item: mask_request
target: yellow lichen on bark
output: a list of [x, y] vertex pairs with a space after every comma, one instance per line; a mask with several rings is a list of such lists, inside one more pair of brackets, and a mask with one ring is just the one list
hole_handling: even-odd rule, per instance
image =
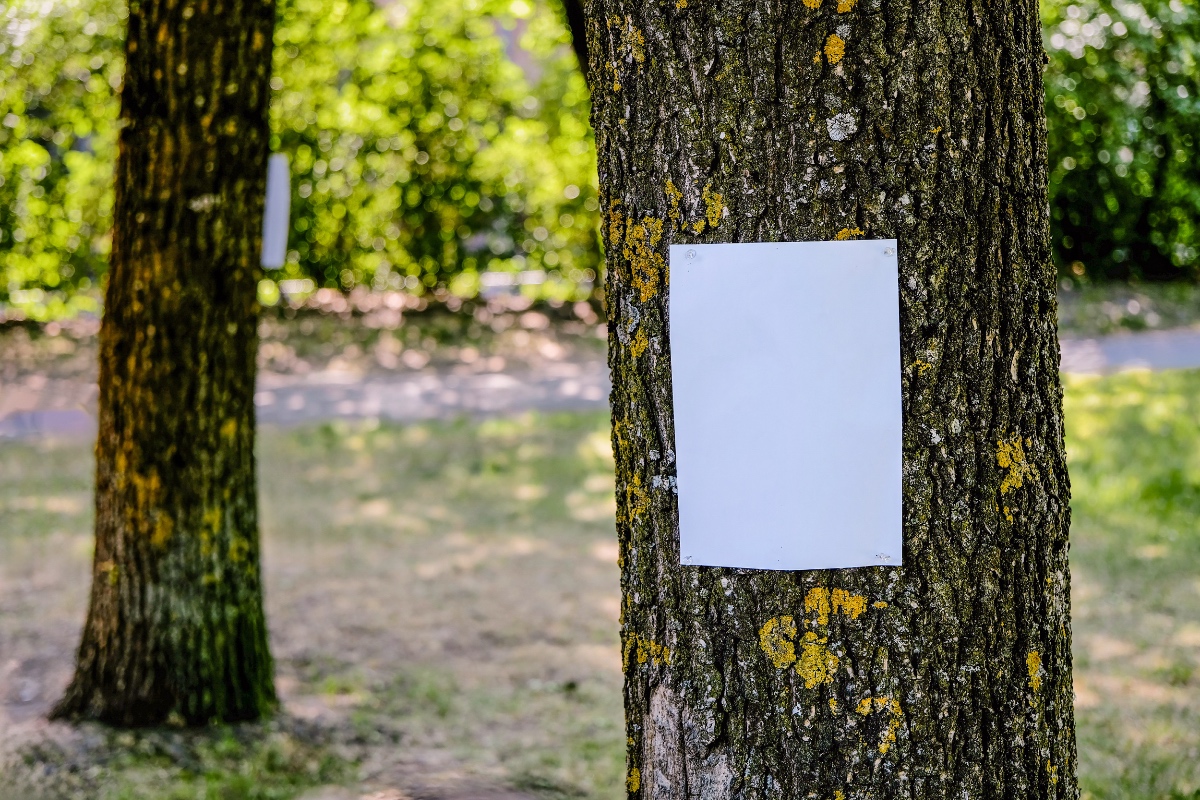
[[816, 612], [817, 616], [817, 623], [821, 625], [827, 625], [831, 608], [830, 595], [830, 591], [823, 587], [817, 587], [812, 589], [806, 594], [804, 602], [806, 613]]
[[626, 642], [624, 658], [626, 664], [632, 664], [635, 659], [637, 664], [651, 663], [656, 666], [661, 664], [670, 665], [670, 653], [667, 647], [637, 634], [632, 634]]
[[144, 512], [156, 504], [161, 490], [161, 480], [156, 470], [152, 469], [144, 475], [135, 472], [129, 477], [135, 494], [135, 502], [139, 511]]
[[845, 53], [845, 40], [836, 34], [830, 34], [824, 46], [824, 53], [830, 64], [836, 64], [842, 59]]
[[625, 487], [627, 520], [632, 524], [636, 517], [645, 513], [648, 506], [648, 497], [643, 487], [640, 474], [635, 474]]
[[857, 0], [838, 0], [837, 9], [838, 13], [846, 13], [852, 10], [857, 3]]
[[1021, 488], [1025, 480], [1036, 476], [1036, 470], [1032, 464], [1028, 463], [1022, 442], [1018, 436], [1006, 441], [1002, 440], [998, 442], [997, 459], [999, 466], [1007, 471], [1000, 485], [1000, 493], [1004, 495]]
[[640, 787], [640, 771], [637, 767], [633, 767], [629, 771], [626, 781], [627, 790], [631, 793], [635, 793], [639, 791]]
[[901, 722], [901, 708], [898, 701], [889, 697], [868, 697], [859, 702], [856, 712], [860, 715], [867, 716], [874, 712], [885, 711], [889, 712], [890, 716], [887, 728], [883, 732], [878, 747], [880, 754], [886, 754], [895, 743]]
[[1026, 661], [1028, 674], [1029, 678], [1028, 683], [1029, 687], [1035, 691], [1039, 691], [1042, 685], [1041, 668], [1041, 660], [1040, 653], [1036, 651], [1032, 651], [1028, 653]]
[[202, 519], [202, 526], [200, 531], [201, 557], [208, 558], [213, 554], [212, 541], [219, 531], [221, 526], [223, 514], [221, 508], [209, 508], [204, 511]]
[[726, 210], [722, 193], [713, 192], [711, 182], [702, 190], [702, 198], [705, 208], [705, 216], [707, 223], [710, 228], [717, 228]]
[[863, 235], [865, 231], [857, 227], [852, 228], [842, 228], [835, 236], [835, 240], [840, 241], [849, 240], [852, 236]]
[[682, 193], [669, 178], [665, 185], [665, 193], [669, 204], [668, 218], [678, 227], [682, 216], [680, 206], [682, 198]]
[[815, 587], [806, 594], [804, 603], [806, 613], [816, 613], [816, 620], [819, 625], [827, 625], [831, 614], [841, 613], [853, 619], [857, 619], [866, 609], [866, 600], [864, 596], [854, 594], [843, 589], [836, 589], [830, 590], [823, 587]]
[[619, 208], [621, 201], [618, 199], [612, 201], [607, 217], [609, 240], [614, 246], [621, 242], [624, 225], [624, 217]]
[[614, 15], [607, 18], [608, 29], [617, 29], [618, 47], [625, 52], [626, 56], [640, 66], [645, 60], [645, 36], [635, 25], [631, 16], [627, 16], [623, 19], [619, 16]]
[[839, 663], [838, 657], [830, 651], [827, 645], [827, 637], [819, 638], [814, 632], [806, 632], [801, 643], [802, 651], [796, 665], [796, 672], [805, 681], [805, 687], [811, 689], [818, 685], [831, 683]]
[[630, 342], [630, 353], [634, 359], [640, 358], [648, 348], [649, 344], [649, 340], [648, 335], [644, 329], [640, 329]]
[[[647, 216], [640, 222], [627, 222], [624, 233], [622, 254], [630, 265], [630, 273], [632, 284], [637, 291], [641, 302], [646, 302], [657, 294], [666, 264], [663, 257], [656, 249], [662, 237], [663, 229], [663, 220]], [[610, 241], [620, 241], [618, 237]], [[610, 237], [613, 230], [610, 226]]]
[[833, 613], [841, 613], [848, 616], [852, 619], [856, 619], [865, 611], [866, 605], [865, 596], [857, 595], [842, 589], [834, 589], [831, 597]]
[[628, 31], [628, 42], [630, 53], [636, 63], [640, 65], [645, 61], [645, 41], [644, 34], [637, 28], [633, 24], [631, 19], [627, 17]]
[[632, 427], [629, 422], [621, 420], [613, 422], [613, 438], [615, 441], [615, 449], [621, 450], [628, 446], [630, 442], [627, 433]]
[[232, 563], [237, 564], [245, 560], [249, 552], [250, 548], [249, 542], [245, 539], [241, 537], [235, 537], [230, 544], [228, 554], [228, 560]]
[[173, 520], [165, 513], [159, 512], [155, 521], [154, 530], [151, 537], [151, 541], [153, 546], [160, 549], [164, 548], [171, 537], [174, 526]]
[[811, 9], [816, 9], [820, 7], [822, 0], [803, 0], [805, 6]]
[[796, 661], [793, 640], [797, 632], [793, 617], [789, 615], [769, 619], [762, 627], [759, 632], [760, 647], [777, 669], [785, 668]]
[[[1000, 467], [1007, 471], [1000, 484], [1000, 495], [1006, 495], [1022, 487], [1026, 479], [1036, 477], [1037, 473], [1035, 467], [1027, 461], [1025, 451], [1020, 438], [1014, 436], [1010, 440], [998, 442], [997, 461]], [[1006, 504], [1002, 510], [1008, 522], [1014, 522], [1013, 510]], [[1025, 440], [1025, 444], [1029, 445], [1029, 440]]]

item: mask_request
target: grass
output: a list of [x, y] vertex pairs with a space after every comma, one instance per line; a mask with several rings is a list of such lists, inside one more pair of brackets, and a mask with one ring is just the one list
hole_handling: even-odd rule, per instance
[[1072, 562], [1077, 710], [1081, 778], [1085, 797], [1100, 800], [1158, 800], [1200, 797], [1200, 529], [1200, 371], [1067, 379], [1065, 395], [1069, 460], [1073, 487]]
[[[606, 414], [532, 416], [405, 426], [335, 423], [288, 431], [264, 430], [259, 443], [268, 615], [285, 717], [248, 735], [231, 728], [195, 734], [170, 730], [139, 732], [123, 744], [99, 728], [85, 729], [83, 740], [42, 747], [24, 770], [72, 777], [55, 797], [87, 796], [113, 800], [170, 797], [289, 798], [309, 786], [347, 781], [361, 791], [395, 788], [446, 793], [446, 787], [510, 785], [544, 797], [615, 797], [623, 780], [616, 548], [612, 528], [614, 509]], [[66, 681], [86, 601], [90, 520], [88, 447], [80, 442], [0, 443], [0, 654], [24, 665], [15, 675], [0, 672], [0, 724], [30, 727]], [[4, 704], [32, 685], [29, 702]]]
[[[291, 798], [321, 784], [349, 784], [357, 794], [393, 787], [415, 792], [464, 785], [508, 785], [548, 799], [621, 797], [623, 761], [612, 485], [606, 414], [596, 413], [401, 426], [341, 423], [261, 434], [260, 453], [268, 611], [285, 715], [265, 725], [196, 732], [167, 730], [119, 734], [88, 727], [80, 736], [19, 748], [27, 761], [4, 777], [58, 775], [83, 796], [117, 800], [152, 798]], [[1093, 800], [1180, 800], [1200, 797], [1200, 494], [1200, 371], [1066, 379], [1068, 445], [1074, 490], [1072, 567], [1080, 765], [1084, 797]], [[26, 729], [64, 682], [87, 596], [90, 460], [83, 442], [0, 443], [0, 653], [19, 668], [0, 673], [0, 728]]]

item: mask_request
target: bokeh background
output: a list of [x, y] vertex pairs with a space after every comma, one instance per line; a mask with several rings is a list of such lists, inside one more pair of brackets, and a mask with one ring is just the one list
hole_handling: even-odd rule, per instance
[[[286, 265], [263, 275], [258, 394], [266, 597], [283, 712], [265, 723], [200, 731], [67, 728], [42, 721], [69, 676], [90, 577], [92, 460], [88, 411], [94, 404], [97, 324], [107, 263], [125, 4], [114, 0], [9, 0], [0, 7], [0, 797], [229, 799], [617, 798], [624, 790], [612, 463], [604, 401], [603, 257], [588, 97], [561, 7], [551, 0], [278, 0], [271, 147], [291, 158], [292, 223]], [[1200, 787], [1200, 371], [1076, 369], [1063, 377], [1073, 498], [1072, 588], [1081, 785], [1091, 800], [1198, 800]], [[1064, 343], [1140, 342], [1200, 325], [1200, 64], [1200, 7], [1192, 0], [1047, 0], [1042, 3], [1053, 241]]]
[[[276, 41], [272, 146], [292, 159], [293, 221], [287, 265], [269, 273], [260, 290], [264, 305], [300, 302], [321, 287], [343, 292], [393, 290], [442, 300], [471, 299], [490, 289], [513, 286], [537, 301], [575, 302], [596, 296], [602, 262], [594, 156], [587, 93], [560, 6], [547, 0], [414, 0], [376, 5], [368, 0], [282, 0]], [[1200, 174], [1194, 164], [1200, 129], [1200, 10], [1186, 0], [1049, 0], [1042, 4], [1047, 62], [1045, 75], [1054, 253], [1061, 274], [1074, 283], [1195, 281], [1200, 263]], [[113, 163], [125, 9], [120, 0], [13, 0], [2, 10], [0, 47], [0, 319], [52, 320], [81, 310], [97, 312], [110, 238]]]

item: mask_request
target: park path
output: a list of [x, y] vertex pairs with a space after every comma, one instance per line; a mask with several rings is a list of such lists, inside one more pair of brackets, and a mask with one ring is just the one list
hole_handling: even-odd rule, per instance
[[[286, 427], [329, 420], [374, 418], [405, 422], [466, 416], [479, 417], [526, 411], [598, 410], [606, 407], [610, 385], [607, 365], [598, 353], [567, 361], [541, 363], [536, 367], [502, 371], [465, 373], [459, 370], [433, 367], [390, 374], [362, 374], [348, 371], [324, 370], [301, 376], [264, 372], [260, 376], [255, 399], [260, 424]], [[0, 391], [0, 439], [27, 439], [48, 436], [87, 436], [94, 433], [95, 384], [69, 379], [50, 379], [35, 375]], [[1062, 338], [1062, 372], [1070, 374], [1103, 374], [1133, 369], [1165, 370], [1200, 367], [1200, 330], [1190, 328], [1086, 338]]]

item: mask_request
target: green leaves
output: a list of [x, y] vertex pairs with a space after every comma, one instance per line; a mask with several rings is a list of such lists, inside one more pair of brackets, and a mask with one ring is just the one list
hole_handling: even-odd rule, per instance
[[1077, 277], [1167, 279], [1200, 277], [1200, 181], [1193, 166], [1200, 134], [1200, 7], [1184, 0], [1050, 0], [1042, 5], [1045, 45], [1050, 59], [1046, 75], [1051, 205], [1055, 256], [1061, 268]]
[[105, 268], [112, 203], [111, 178], [115, 150], [116, 92], [121, 76], [120, 44], [126, 15], [122, 3], [70, 0], [48, 4], [30, 0], [16, 0], [8, 5], [0, 30], [0, 308], [7, 304], [38, 320], [97, 308], [95, 288]]
[[[289, 154], [293, 168], [293, 208], [288, 263], [267, 279], [311, 278], [314, 286], [475, 294], [483, 271], [525, 272], [522, 292], [566, 301], [586, 298], [599, 270], [598, 216], [587, 90], [556, 9], [543, 3], [466, 0], [460, 4], [421, 0], [379, 8], [369, 0], [280, 0], [272, 88], [273, 149]], [[72, 0], [47, 6], [36, 0], [16, 0], [0, 34], [0, 308], [41, 320], [97, 306], [98, 288], [106, 267], [119, 88], [125, 11], [119, 0]]]

